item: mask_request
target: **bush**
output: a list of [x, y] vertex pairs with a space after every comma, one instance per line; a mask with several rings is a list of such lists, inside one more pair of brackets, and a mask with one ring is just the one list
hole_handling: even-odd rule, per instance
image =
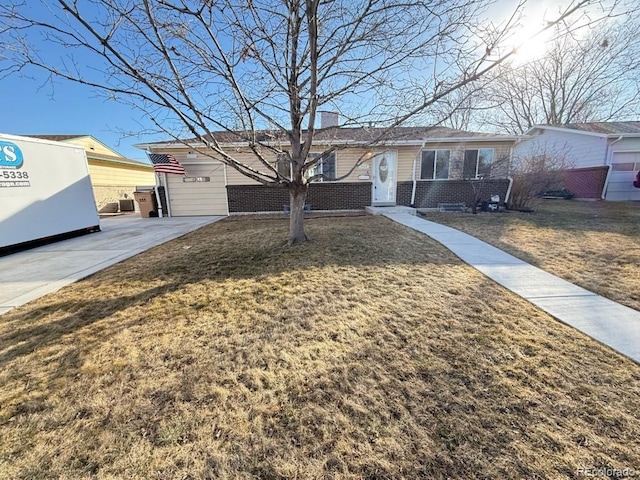
[[563, 186], [564, 178], [567, 170], [572, 166], [565, 155], [557, 153], [551, 154], [543, 152], [535, 152], [525, 156], [519, 157], [514, 160], [511, 176], [513, 180], [509, 201], [510, 209], [529, 209], [535, 206], [541, 199], [540, 192], [557, 191], [564, 191], [570, 194]]

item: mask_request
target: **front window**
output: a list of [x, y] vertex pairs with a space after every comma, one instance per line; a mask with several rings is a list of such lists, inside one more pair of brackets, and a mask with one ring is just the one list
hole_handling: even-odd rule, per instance
[[465, 150], [464, 157], [463, 178], [469, 179], [482, 178], [490, 175], [491, 167], [493, 163], [494, 149], [474, 149], [472, 150]]
[[285, 152], [282, 152], [278, 154], [276, 162], [275, 167], [279, 175], [287, 179], [291, 179], [291, 162], [289, 158], [289, 154]]
[[425, 180], [438, 179], [449, 179], [450, 155], [450, 150], [422, 150], [421, 169], [421, 179]]
[[316, 158], [321, 157], [319, 161], [309, 170], [308, 175], [309, 178], [314, 177], [313, 176], [322, 174], [329, 178], [320, 178], [319, 181], [327, 181], [336, 177], [336, 156], [335, 152], [331, 152], [323, 155], [319, 153], [311, 153], [308, 155], [312, 158]]

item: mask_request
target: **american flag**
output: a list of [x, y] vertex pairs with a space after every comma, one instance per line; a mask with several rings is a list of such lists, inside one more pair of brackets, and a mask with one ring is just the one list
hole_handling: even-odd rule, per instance
[[149, 158], [153, 165], [155, 173], [163, 173], [185, 175], [186, 173], [185, 169], [172, 154], [148, 154]]

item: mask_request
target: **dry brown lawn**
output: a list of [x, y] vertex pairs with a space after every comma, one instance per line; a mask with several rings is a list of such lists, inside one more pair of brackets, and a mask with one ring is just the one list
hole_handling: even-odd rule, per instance
[[628, 468], [640, 473], [640, 366], [549, 317], [490, 281], [427, 238], [380, 217], [310, 219], [307, 229], [313, 241], [300, 247], [284, 248], [285, 220], [237, 220], [220, 222], [147, 252], [0, 317], [0, 479], [414, 479], [540, 479], [581, 478], [578, 468]]
[[498, 247], [530, 263], [580, 286], [640, 311], [640, 202], [593, 202], [554, 200], [546, 200], [532, 213], [509, 212], [505, 213], [457, 214], [429, 213], [426, 218], [464, 231]]

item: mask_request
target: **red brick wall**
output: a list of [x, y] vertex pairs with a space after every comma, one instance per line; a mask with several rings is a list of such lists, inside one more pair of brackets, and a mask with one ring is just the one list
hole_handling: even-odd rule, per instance
[[[439, 203], [463, 203], [468, 206], [472, 205], [474, 196], [471, 181], [467, 180], [451, 180], [439, 181], [436, 180], [432, 181], [418, 181], [416, 185], [415, 208], [437, 208]], [[499, 195], [502, 203], [504, 201], [509, 182], [507, 179], [489, 179], [484, 181], [481, 192], [481, 201], [488, 201], [492, 195]], [[402, 182], [398, 184], [397, 204], [410, 206], [411, 200], [412, 182]]]
[[[372, 184], [367, 182], [340, 182], [338, 183], [314, 183], [310, 185], [306, 204], [311, 204], [312, 210], [352, 210], [363, 209], [371, 204]], [[289, 195], [287, 189], [255, 185], [228, 185], [227, 190], [230, 213], [249, 212], [283, 211], [283, 206], [289, 204]], [[469, 206], [473, 203], [473, 190], [469, 180], [447, 180], [445, 181], [418, 181], [416, 187], [415, 208], [437, 208], [439, 203], [463, 203]], [[481, 201], [489, 200], [491, 195], [498, 194], [503, 202], [508, 186], [509, 181], [505, 179], [485, 180], [481, 194]], [[409, 206], [411, 201], [412, 182], [399, 182], [397, 186], [397, 204]]]
[[593, 167], [568, 170], [565, 175], [564, 182], [564, 187], [574, 194], [579, 198], [601, 198], [609, 166], [602, 166], [600, 167]]
[[[314, 183], [310, 185], [306, 203], [311, 205], [312, 210], [352, 210], [362, 209], [371, 204], [371, 195], [372, 187], [371, 183], [355, 182], [341, 182], [339, 183]], [[247, 212], [283, 211], [283, 206], [290, 203], [288, 190], [282, 188], [270, 187], [259, 185], [228, 185], [227, 190], [230, 213]]]

